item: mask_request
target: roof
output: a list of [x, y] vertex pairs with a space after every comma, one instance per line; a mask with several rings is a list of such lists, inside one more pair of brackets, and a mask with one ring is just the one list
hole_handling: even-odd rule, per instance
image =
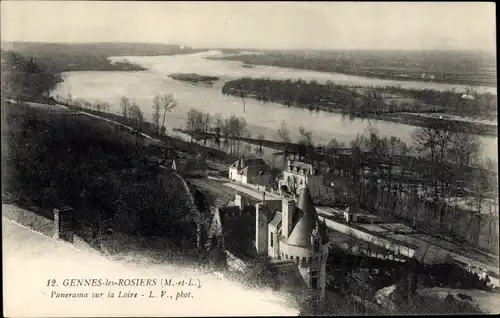
[[315, 170], [313, 166], [313, 165], [301, 162], [295, 161], [290, 163], [288, 167], [290, 168], [291, 167], [293, 171], [299, 171], [303, 170], [306, 174], [310, 174], [313, 175], [317, 174], [316, 168]]
[[293, 219], [297, 217], [297, 221], [290, 235], [287, 240], [287, 244], [296, 246], [307, 247], [311, 247], [311, 236], [317, 225], [321, 235], [324, 239], [326, 236], [326, 231], [320, 223], [314, 206], [312, 200], [309, 189], [308, 187], [304, 187], [300, 194], [296, 211], [292, 218], [292, 222], [295, 223]]
[[173, 161], [172, 168], [173, 168], [178, 171], [192, 171], [203, 170], [207, 170], [209, 169], [208, 165], [203, 159], [197, 158], [187, 158], [189, 159], [180, 160], [174, 159]]
[[355, 184], [348, 178], [344, 176], [332, 176], [332, 174], [329, 174], [324, 177], [324, 182], [328, 184], [325, 185], [331, 186], [332, 182], [334, 188], [340, 189], [345, 192], [350, 192], [348, 191], [352, 189], [355, 190]]
[[232, 168], [236, 168], [238, 170], [245, 169], [243, 168], [250, 167], [259, 167], [257, 166], [263, 167], [267, 167], [267, 165], [262, 158], [252, 158], [244, 159], [243, 157], [239, 157], [241, 158], [239, 159], [231, 165]]
[[267, 174], [267, 167], [263, 166], [246, 166], [242, 171], [241, 169], [241, 174], [245, 176], [254, 176], [258, 175], [262, 172], [263, 174]]
[[270, 223], [270, 225], [271, 225], [278, 229], [280, 226], [281, 228], [282, 218], [282, 214], [281, 212], [277, 212], [274, 216], [274, 217]]
[[344, 211], [345, 213], [352, 214], [356, 213], [356, 214], [360, 212], [358, 207], [355, 205], [347, 207]]

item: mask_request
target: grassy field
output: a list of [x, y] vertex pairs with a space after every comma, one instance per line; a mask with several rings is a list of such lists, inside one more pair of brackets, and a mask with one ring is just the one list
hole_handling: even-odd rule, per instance
[[265, 65], [328, 72], [337, 72], [345, 74], [388, 79], [443, 82], [455, 84], [496, 86], [495, 57], [491, 54], [469, 51], [370, 51], [366, 50], [348, 51], [325, 51], [315, 50], [299, 51], [282, 51], [262, 51], [266, 54], [247, 54], [222, 57], [210, 57], [214, 59], [233, 60], [255, 65]]

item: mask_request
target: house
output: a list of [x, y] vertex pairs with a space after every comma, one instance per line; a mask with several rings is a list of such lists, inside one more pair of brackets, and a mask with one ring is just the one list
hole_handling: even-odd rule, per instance
[[[308, 294], [318, 301], [323, 301], [325, 296], [326, 280], [326, 261], [329, 253], [330, 243], [326, 231], [326, 224], [320, 221], [316, 212], [308, 187], [302, 189], [297, 202], [287, 199], [266, 201], [264, 196], [263, 200], [253, 206], [244, 204], [240, 196], [236, 196], [235, 205], [218, 208], [214, 214], [209, 230], [207, 245], [207, 250], [218, 250], [227, 249], [233, 254], [242, 253], [243, 249], [251, 249], [249, 245], [253, 241], [254, 254], [271, 257], [270, 265], [279, 277], [293, 279], [298, 276], [300, 281], [305, 287]], [[253, 235], [254, 240], [248, 236]]]
[[266, 186], [270, 184], [271, 177], [270, 170], [268, 166], [263, 159], [259, 158], [251, 158], [245, 159], [241, 156], [240, 159], [234, 163], [229, 167], [229, 179], [238, 182], [245, 184], [262, 185]]
[[287, 167], [282, 173], [281, 180], [279, 180], [279, 186], [281, 190], [284, 186], [287, 191], [296, 196], [306, 185], [308, 187], [312, 197], [319, 197], [323, 193], [327, 191], [326, 187], [323, 184], [323, 176], [317, 164], [310, 164], [297, 161], [293, 161], [289, 160]]
[[175, 159], [172, 162], [172, 169], [176, 171], [180, 174], [185, 177], [208, 177], [208, 173], [209, 167], [205, 160], [201, 158], [188, 158], [183, 160]]

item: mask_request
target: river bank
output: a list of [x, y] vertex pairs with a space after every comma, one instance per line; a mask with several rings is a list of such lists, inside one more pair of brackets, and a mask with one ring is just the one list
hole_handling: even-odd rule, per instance
[[262, 78], [242, 78], [225, 82], [222, 88], [222, 94], [259, 100], [265, 104], [271, 102], [290, 107], [302, 108], [311, 111], [322, 111], [341, 114], [347, 116], [395, 122], [420, 127], [443, 127], [454, 132], [491, 136], [497, 136], [497, 126], [471, 120], [467, 121], [457, 120], [444, 116], [436, 118], [423, 116], [418, 114], [437, 113], [445, 115], [478, 116], [488, 118], [496, 114], [496, 101], [494, 95], [473, 93], [472, 98], [464, 98], [462, 94], [449, 91], [415, 90], [392, 87], [369, 88], [338, 85], [331, 83], [321, 84], [314, 81], [308, 82], [301, 80], [277, 80]]
[[[428, 55], [423, 61], [421, 52], [406, 52], [402, 53], [388, 52], [381, 52], [375, 53], [367, 51], [345, 52], [327, 51], [323, 52], [317, 51], [289, 52], [284, 51], [280, 52], [268, 52], [261, 54], [250, 53], [227, 56], [212, 56], [207, 58], [215, 60], [238, 61], [248, 65], [263, 66], [269, 66], [326, 72], [334, 72], [349, 75], [388, 80], [430, 82], [449, 84], [468, 85], [476, 86], [481, 85], [495, 87], [496, 83], [494, 67], [494, 60], [489, 56], [463, 56], [462, 59], [480, 61], [478, 64], [470, 63], [462, 73], [457, 71], [460, 60], [448, 62], [449, 56], [444, 52], [434, 52], [434, 57], [429, 59]], [[484, 62], [488, 57], [488, 63]]]
[[[397, 136], [408, 143], [412, 141], [412, 134], [416, 126], [395, 122], [344, 116], [342, 114], [321, 111], [313, 112], [295, 107], [284, 107], [280, 104], [269, 102], [265, 103], [249, 98], [245, 99], [245, 110], [241, 97], [221, 94], [221, 88], [225, 81], [245, 77], [258, 78], [267, 77], [280, 80], [292, 79], [315, 80], [320, 84], [330, 80], [337, 84], [358, 87], [392, 87], [400, 85], [404, 89], [429, 89], [446, 91], [456, 86], [436, 83], [398, 82], [354, 77], [337, 74], [316, 72], [265, 66], [252, 68], [243, 68], [239, 62], [208, 60], [204, 57], [221, 54], [215, 50], [201, 53], [164, 56], [122, 56], [110, 58], [112, 60], [126, 60], [149, 69], [143, 72], [68, 72], [63, 74], [64, 82], [59, 84], [52, 94], [54, 98], [72, 96], [73, 100], [83, 99], [93, 103], [98, 102], [107, 102], [112, 106], [110, 111], [117, 113], [122, 95], [131, 98], [140, 106], [145, 118], [151, 118], [153, 100], [155, 96], [167, 92], [173, 93], [179, 106], [168, 114], [168, 124], [172, 127], [183, 127], [187, 119], [187, 112], [192, 108], [215, 115], [219, 113], [245, 118], [250, 132], [255, 136], [262, 134], [267, 140], [279, 140], [276, 134], [276, 128], [280, 126], [281, 121], [285, 120], [290, 128], [290, 137], [292, 141], [298, 141], [300, 137], [297, 127], [302, 126], [313, 134], [314, 144], [326, 144], [333, 138], [345, 143], [349, 142], [359, 134], [363, 134], [369, 125], [375, 128], [384, 136]], [[220, 78], [211, 88], [204, 85], [197, 85], [172, 79], [166, 75], [172, 73], [196, 73]], [[497, 158], [497, 142], [495, 137], [480, 136], [484, 157]], [[457, 92], [463, 91], [463, 87], [456, 87]]]

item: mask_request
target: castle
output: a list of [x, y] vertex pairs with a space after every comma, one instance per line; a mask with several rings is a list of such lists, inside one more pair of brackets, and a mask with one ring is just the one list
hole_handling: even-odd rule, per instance
[[284, 187], [286, 191], [294, 195], [298, 194], [304, 187], [308, 187], [312, 197], [316, 197], [326, 192], [327, 190], [323, 184], [323, 176], [318, 166], [316, 165], [295, 161], [288, 160], [287, 168], [282, 173], [282, 177], [279, 181], [280, 190]]
[[230, 206], [218, 208], [211, 223], [209, 233], [209, 245], [221, 247], [221, 242], [214, 237], [221, 237], [225, 243], [229, 243], [235, 246], [238, 239], [249, 241], [253, 238], [243, 237], [251, 233], [236, 232], [231, 238], [227, 236], [231, 231], [226, 220], [232, 217], [238, 219], [238, 214], [242, 219], [251, 214], [254, 222], [254, 247], [257, 254], [269, 256], [275, 269], [289, 273], [297, 271], [315, 300], [322, 302], [325, 298], [326, 276], [326, 265], [330, 244], [326, 231], [326, 225], [319, 220], [308, 187], [304, 186], [300, 193], [297, 201], [285, 198], [281, 200], [265, 200], [265, 195], [262, 201], [254, 205], [244, 205], [239, 195], [236, 196], [236, 202]]

